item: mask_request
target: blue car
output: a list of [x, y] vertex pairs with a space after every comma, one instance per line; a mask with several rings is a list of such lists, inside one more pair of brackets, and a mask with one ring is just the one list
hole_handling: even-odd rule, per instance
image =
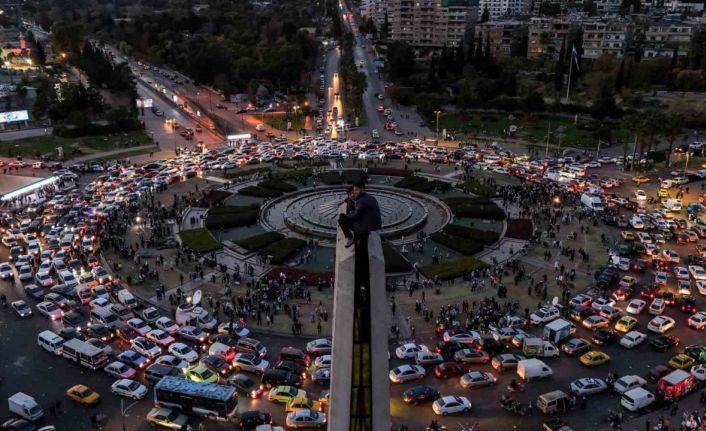
[[143, 369], [149, 364], [150, 360], [136, 352], [132, 351], [125, 351], [117, 356], [117, 360], [127, 365], [137, 369]]

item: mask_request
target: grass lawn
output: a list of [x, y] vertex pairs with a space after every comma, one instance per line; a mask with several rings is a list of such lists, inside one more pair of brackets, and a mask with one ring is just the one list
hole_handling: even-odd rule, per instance
[[44, 155], [48, 155], [50, 159], [57, 159], [57, 148], [62, 146], [65, 159], [70, 159], [76, 156], [138, 146], [150, 145], [153, 141], [142, 131], [124, 133], [83, 137], [75, 138], [63, 138], [50, 135], [27, 138], [8, 142], [3, 145], [0, 155], [9, 157], [20, 156], [35, 158]]
[[[510, 114], [476, 113], [441, 113], [439, 120], [439, 130], [454, 131], [463, 137], [494, 136], [505, 136], [503, 131], [508, 129], [512, 125], [517, 126], [518, 130], [514, 137], [537, 143], [545, 143], [548, 131], [551, 131], [553, 140], [549, 142], [555, 145], [593, 147], [597, 145], [597, 139], [592, 136], [595, 126], [580, 122], [590, 118], [586, 115], [582, 115], [578, 125], [574, 124], [573, 120], [561, 118], [536, 115], [531, 116], [523, 115], [510, 119]], [[610, 126], [613, 138], [624, 139], [628, 138], [628, 131]], [[429, 125], [435, 125], [435, 119], [429, 121]]]
[[204, 228], [197, 228], [199, 229], [184, 230], [180, 231], [179, 235], [184, 245], [189, 248], [197, 252], [206, 252], [215, 250], [221, 248], [221, 244], [212, 236], [208, 229]]
[[303, 114], [285, 113], [266, 113], [263, 118], [263, 122], [273, 128], [284, 131], [287, 131], [288, 122], [291, 122], [291, 130], [294, 131], [301, 130], [305, 124], [305, 117]]

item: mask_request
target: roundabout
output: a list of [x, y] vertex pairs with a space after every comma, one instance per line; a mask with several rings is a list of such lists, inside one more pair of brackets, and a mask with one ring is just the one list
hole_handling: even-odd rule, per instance
[[[325, 245], [332, 243], [336, 236], [339, 208], [346, 195], [346, 186], [329, 186], [304, 189], [280, 197], [267, 203], [262, 209], [260, 222], [267, 230], [280, 232], [289, 231], [299, 236], [312, 237], [325, 240]], [[381, 236], [400, 244], [414, 241], [414, 234], [422, 230], [428, 234], [438, 231], [452, 221], [452, 212], [445, 203], [429, 195], [408, 190], [402, 190], [392, 187], [371, 184], [366, 191], [378, 200], [382, 221]]]

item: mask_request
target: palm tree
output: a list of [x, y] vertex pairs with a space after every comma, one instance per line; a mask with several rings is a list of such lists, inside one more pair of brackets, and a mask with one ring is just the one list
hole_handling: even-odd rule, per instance
[[[622, 122], [623, 128], [631, 132], [631, 134], [635, 137], [633, 153], [633, 166], [636, 155], [638, 144], [640, 145], [645, 128], [645, 119], [642, 113], [638, 112], [631, 112], [623, 117]], [[627, 159], [628, 147], [629, 143], [627, 138], [624, 142], [624, 148], [623, 163], [625, 168], [627, 165]]]
[[666, 156], [666, 166], [669, 167], [670, 165], [670, 160], [673, 149], [673, 145], [677, 138], [677, 136], [681, 134], [683, 129], [684, 121], [682, 116], [672, 113], [666, 115], [664, 124], [662, 124], [662, 128], [668, 140], [669, 144], [669, 150]]

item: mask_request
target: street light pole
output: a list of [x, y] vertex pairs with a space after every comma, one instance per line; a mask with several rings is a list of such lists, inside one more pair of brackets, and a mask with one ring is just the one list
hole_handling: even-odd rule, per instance
[[439, 134], [439, 119], [441, 112], [440, 110], [437, 110], [433, 112], [436, 114], [436, 138], [438, 142]]
[[124, 399], [121, 399], [121, 406], [122, 426], [122, 431], [126, 431], [126, 428], [125, 419], [129, 410], [138, 403], [138, 401], [134, 401], [133, 403], [126, 407], [124, 405]]

